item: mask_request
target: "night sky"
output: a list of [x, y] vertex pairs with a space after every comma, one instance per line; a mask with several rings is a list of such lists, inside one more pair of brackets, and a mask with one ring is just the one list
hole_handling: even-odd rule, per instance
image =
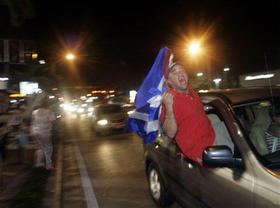
[[[117, 1], [113, 3], [109, 1], [93, 1], [89, 4], [84, 1], [78, 1], [81, 3], [70, 3], [70, 1], [28, 1], [32, 7], [28, 10], [30, 15], [26, 17], [20, 26], [32, 38], [38, 40], [42, 56], [53, 57], [68, 50], [74, 50], [79, 57], [75, 64], [76, 76], [70, 73], [66, 63], [60, 63], [61, 72], [68, 76], [75, 76], [72, 80], [74, 85], [76, 77], [80, 77], [79, 84], [102, 85], [112, 84], [116, 86], [135, 87], [139, 86], [148, 72], [158, 52], [162, 46], [167, 46], [174, 51], [175, 55], [184, 60], [190, 74], [205, 70], [210, 62], [211, 72], [213, 76], [219, 75], [224, 67], [230, 67], [232, 76], [252, 72], [279, 69], [280, 65], [280, 24], [279, 1], [219, 1], [215, 0], [207, 1], [190, 1], [174, 0], [167, 3], [160, 1]], [[187, 42], [196, 37], [204, 37], [203, 47], [207, 48], [207, 54], [194, 61], [184, 55], [183, 50]], [[1, 24], [7, 24], [2, 20]], [[265, 61], [267, 57], [267, 66]]]

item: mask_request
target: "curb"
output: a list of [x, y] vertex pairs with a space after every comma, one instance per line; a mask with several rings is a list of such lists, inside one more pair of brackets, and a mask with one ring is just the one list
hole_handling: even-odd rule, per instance
[[61, 207], [62, 193], [62, 177], [63, 159], [63, 148], [62, 141], [59, 141], [57, 148], [57, 156], [56, 163], [55, 180], [55, 194], [53, 203], [53, 207], [55, 208], [59, 208]]

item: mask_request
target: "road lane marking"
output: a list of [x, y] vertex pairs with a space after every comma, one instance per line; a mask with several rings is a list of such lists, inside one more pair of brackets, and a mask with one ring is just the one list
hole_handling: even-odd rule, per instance
[[99, 208], [95, 194], [89, 177], [88, 174], [85, 163], [78, 146], [76, 142], [76, 141], [74, 142], [75, 146], [75, 152], [77, 160], [80, 173], [81, 177], [82, 185], [84, 192], [87, 204], [87, 208]]

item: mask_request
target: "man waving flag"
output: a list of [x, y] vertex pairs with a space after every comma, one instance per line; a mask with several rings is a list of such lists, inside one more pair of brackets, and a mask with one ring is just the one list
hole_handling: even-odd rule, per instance
[[137, 133], [139, 136], [143, 137], [146, 144], [151, 143], [156, 139], [158, 132], [159, 127], [159, 123], [162, 95], [166, 90], [164, 86], [165, 76], [167, 72], [168, 66], [172, 64], [172, 58], [173, 56], [171, 52], [167, 47], [163, 47], [159, 52], [153, 65], [148, 74], [141, 85], [137, 93], [135, 101], [136, 110], [129, 116], [129, 120], [128, 125], [130, 130]]

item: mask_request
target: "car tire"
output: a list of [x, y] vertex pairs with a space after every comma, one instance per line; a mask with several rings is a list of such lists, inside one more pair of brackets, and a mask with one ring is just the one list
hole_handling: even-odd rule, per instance
[[173, 202], [174, 201], [172, 197], [168, 191], [164, 183], [163, 184], [163, 180], [158, 168], [157, 167], [154, 163], [152, 163], [149, 165], [147, 177], [148, 179], [149, 191], [152, 198], [154, 202], [158, 205], [162, 207], [165, 207], [171, 205]]

